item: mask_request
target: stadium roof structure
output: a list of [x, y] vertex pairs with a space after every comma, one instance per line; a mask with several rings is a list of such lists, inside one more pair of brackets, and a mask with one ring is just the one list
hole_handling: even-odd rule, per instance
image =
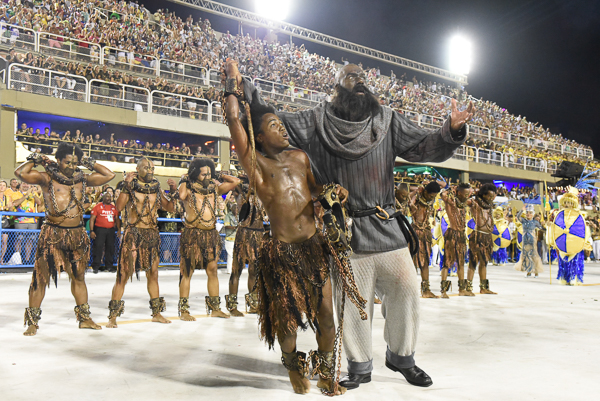
[[255, 13], [209, 0], [168, 0], [174, 3], [190, 6], [201, 10], [252, 25], [266, 28], [305, 40], [349, 52], [422, 73], [434, 76], [447, 81], [451, 81], [466, 86], [468, 83], [466, 75], [458, 74], [422, 63], [404, 58], [321, 33], [288, 23], [269, 19]]

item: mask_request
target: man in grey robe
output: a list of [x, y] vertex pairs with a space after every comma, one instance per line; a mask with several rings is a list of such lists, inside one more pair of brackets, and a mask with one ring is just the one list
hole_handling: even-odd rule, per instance
[[[371, 339], [374, 292], [382, 299], [382, 313], [385, 319], [384, 337], [387, 344], [386, 367], [401, 373], [409, 383], [419, 386], [430, 386], [433, 380], [415, 364], [414, 356], [419, 324], [420, 286], [400, 222], [394, 218], [385, 218], [395, 213], [393, 168], [397, 156], [412, 162], [441, 162], [447, 160], [466, 139], [466, 122], [474, 115], [472, 102], [465, 111], [459, 111], [453, 99], [451, 117], [437, 130], [421, 128], [399, 113], [381, 104], [366, 86], [366, 75], [360, 67], [349, 63], [340, 69], [336, 77], [335, 95], [330, 103], [326, 101], [314, 108], [293, 113], [285, 112], [276, 113], [287, 129], [290, 143], [308, 153], [315, 178], [319, 184], [336, 183], [349, 190], [347, 205], [353, 218], [351, 243], [354, 253], [350, 259], [360, 293], [367, 300], [368, 320], [362, 321], [356, 308], [345, 308], [343, 345], [348, 358], [348, 373], [339, 383], [349, 389], [357, 388], [360, 384], [370, 382], [373, 365]], [[226, 75], [229, 80], [235, 79], [245, 98], [250, 104], [254, 102], [265, 103], [250, 81], [242, 79], [234, 61], [227, 61]], [[338, 315], [342, 301], [339, 289], [334, 294]]]

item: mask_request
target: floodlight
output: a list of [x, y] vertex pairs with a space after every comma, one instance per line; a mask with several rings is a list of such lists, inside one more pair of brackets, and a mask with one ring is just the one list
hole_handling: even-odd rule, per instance
[[460, 35], [456, 35], [450, 39], [449, 54], [449, 67], [450, 71], [459, 74], [463, 74], [465, 75], [469, 73], [472, 61], [472, 44], [468, 39]]
[[269, 19], [280, 21], [284, 20], [287, 16], [289, 12], [291, 0], [255, 0], [255, 8], [257, 13]]

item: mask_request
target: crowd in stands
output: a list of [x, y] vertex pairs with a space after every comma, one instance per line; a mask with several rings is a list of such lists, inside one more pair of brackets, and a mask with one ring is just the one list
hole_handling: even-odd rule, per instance
[[107, 139], [98, 134], [94, 135], [85, 135], [78, 129], [72, 134], [70, 130], [60, 134], [46, 127], [42, 133], [39, 128], [35, 130], [23, 122], [16, 134], [17, 141], [21, 142], [28, 150], [49, 155], [54, 153], [58, 144], [62, 141], [79, 144], [85, 152], [90, 151], [92, 157], [98, 160], [106, 160], [117, 162], [135, 163], [139, 157], [145, 156], [152, 160], [155, 164], [170, 167], [187, 167], [188, 161], [195, 157], [209, 157], [215, 160], [218, 158], [213, 142], [203, 145], [195, 145], [193, 151], [186, 143], [176, 146], [169, 143], [158, 143], [144, 142], [132, 139], [120, 140], [115, 139], [114, 133]]
[[[15, 55], [9, 63], [18, 60], [108, 82], [93, 93], [109, 104], [114, 101], [102, 96], [102, 90], [121, 83], [214, 101], [218, 100], [218, 92], [212, 87], [203, 90], [202, 86], [176, 84], [172, 79], [140, 77], [135, 66], [154, 68], [157, 61], [174, 72], [186, 68], [183, 63], [217, 71], [227, 56], [238, 60], [241, 74], [266, 81], [256, 81], [268, 101], [275, 102], [280, 109], [292, 110], [289, 102], [280, 102], [286, 98], [323, 98], [309, 91], [331, 94], [334, 87], [334, 77], [337, 66], [334, 60], [310, 52], [302, 45], [255, 39], [248, 34], [244, 36], [214, 32], [208, 19], [195, 21], [190, 14], [185, 20], [166, 10], [158, 10], [153, 14], [136, 2], [109, 0], [45, 0], [27, 1], [7, 0], [0, 9], [0, 20], [38, 31], [73, 38], [67, 40], [53, 36], [57, 48], [73, 43], [90, 48], [90, 54], [101, 51], [79, 40], [111, 47], [116, 51], [105, 49], [108, 65], [66, 63], [32, 55]], [[451, 99], [458, 99], [464, 106], [470, 98], [478, 104], [473, 124], [495, 131], [496, 139], [471, 138], [467, 145], [504, 153], [506, 158], [517, 164], [525, 156], [558, 162], [565, 160], [585, 164], [586, 160], [575, 154], [574, 149], [589, 149], [520, 116], [516, 116], [491, 101], [472, 99], [464, 89], [434, 82], [423, 82], [404, 74], [399, 77], [392, 72], [389, 77], [383, 76], [378, 68], [364, 67], [369, 84], [380, 97], [382, 103], [402, 112], [413, 112], [444, 118], [449, 112]], [[130, 66], [131, 74], [112, 70], [116, 62]], [[511, 134], [530, 139], [529, 144], [506, 140]], [[166, 94], [160, 103], [169, 105], [175, 101]], [[190, 105], [192, 117], [203, 105]], [[590, 162], [590, 168], [600, 168], [600, 163]], [[561, 153], [555, 145], [561, 145], [567, 153]], [[71, 85], [61, 81], [60, 86]]]

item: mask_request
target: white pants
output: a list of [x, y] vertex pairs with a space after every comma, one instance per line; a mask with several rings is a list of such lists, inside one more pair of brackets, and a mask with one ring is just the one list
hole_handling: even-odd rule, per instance
[[597, 241], [593, 241], [593, 249], [594, 257], [596, 261], [600, 260], [600, 240], [595, 240]]
[[227, 273], [230, 274], [232, 273], [233, 251], [234, 247], [234, 241], [231, 241], [225, 240], [225, 247], [227, 254]]
[[[415, 274], [415, 268], [408, 248], [387, 252], [363, 254], [354, 254], [350, 259], [356, 282], [361, 295], [366, 299], [368, 319], [362, 321], [356, 308], [350, 301], [346, 300], [344, 316], [344, 329], [343, 344], [348, 360], [348, 373], [364, 374], [372, 371], [372, 324], [375, 290], [382, 299], [382, 314], [385, 320], [384, 331], [384, 338], [387, 344], [386, 359], [393, 365], [399, 368], [405, 368], [415, 366], [414, 355], [418, 332], [420, 304], [420, 277]], [[339, 321], [341, 306], [341, 290], [335, 285], [334, 297]], [[334, 285], [337, 280], [334, 274]]]
[[431, 265], [436, 267], [439, 266], [440, 252], [440, 248], [437, 244], [432, 247], [432, 252]]

